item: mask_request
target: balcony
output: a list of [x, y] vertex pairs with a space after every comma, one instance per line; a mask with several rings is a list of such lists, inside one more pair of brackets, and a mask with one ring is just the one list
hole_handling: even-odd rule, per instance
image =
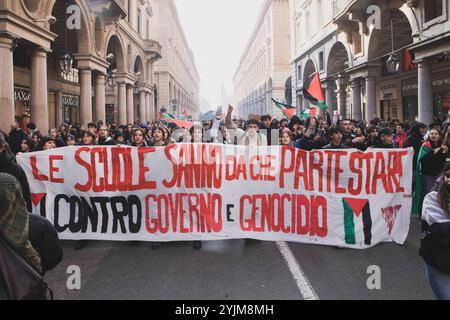
[[149, 39], [147, 39], [143, 41], [143, 48], [147, 55], [152, 55], [154, 60], [155, 59], [157, 60], [161, 59], [162, 55], [161, 54], [162, 47], [158, 41]]
[[107, 17], [112, 20], [116, 20], [125, 18], [127, 16], [127, 12], [125, 8], [124, 0], [88, 0], [91, 10], [96, 13], [102, 13]]

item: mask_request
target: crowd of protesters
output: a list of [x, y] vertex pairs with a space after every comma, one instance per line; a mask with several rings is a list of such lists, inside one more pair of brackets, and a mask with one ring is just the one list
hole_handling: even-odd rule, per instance
[[[218, 113], [212, 121], [198, 122], [188, 129], [177, 127], [176, 122], [162, 120], [151, 123], [118, 124], [115, 120], [107, 124], [102, 122], [90, 123], [85, 127], [75, 123], [62, 123], [59, 128], [52, 128], [46, 133], [40, 132], [30, 120], [28, 115], [24, 115], [19, 123], [14, 123], [8, 133], [0, 131], [0, 173], [8, 173], [16, 178], [21, 187], [26, 208], [30, 211], [31, 206], [29, 186], [23, 171], [15, 162], [15, 155], [25, 153], [63, 147], [100, 145], [104, 146], [125, 145], [136, 147], [161, 147], [177, 143], [218, 143], [249, 146], [289, 146], [307, 151], [326, 149], [357, 149], [363, 152], [377, 149], [414, 148], [414, 162], [413, 169], [415, 194], [413, 204], [413, 214], [422, 214], [422, 205], [426, 196], [439, 191], [440, 196], [447, 194], [446, 187], [450, 188], [450, 182], [446, 184], [447, 178], [442, 178], [442, 172], [448, 175], [450, 158], [449, 150], [450, 142], [450, 119], [443, 119], [436, 116], [435, 121], [431, 124], [394, 119], [387, 120], [375, 118], [368, 122], [342, 118], [336, 119], [326, 112], [322, 115], [303, 119], [295, 116], [290, 119], [275, 119], [268, 115], [263, 115], [259, 119], [239, 120], [232, 117], [234, 107], [230, 106], [226, 115]], [[432, 270], [429, 264], [430, 259], [426, 259], [431, 284], [432, 274], [442, 276], [437, 270]], [[424, 232], [429, 232], [430, 228], [428, 216], [424, 213]], [[449, 292], [450, 282], [448, 287], [434, 290], [441, 292]], [[194, 248], [198, 249], [202, 247], [200, 241], [195, 241]], [[443, 210], [448, 213], [448, 204]], [[153, 244], [152, 248], [157, 248], [159, 244]], [[79, 242], [82, 248], [86, 242]], [[444, 203], [449, 202], [448, 196]], [[449, 222], [450, 216], [446, 215]]]

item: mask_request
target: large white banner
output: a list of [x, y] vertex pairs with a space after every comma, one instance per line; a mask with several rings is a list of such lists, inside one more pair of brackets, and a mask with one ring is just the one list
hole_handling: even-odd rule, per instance
[[55, 225], [62, 239], [78, 240], [156, 241], [213, 240], [249, 238], [262, 240], [300, 242], [363, 249], [391, 240], [402, 245], [408, 236], [410, 222], [413, 149], [373, 150], [363, 153], [356, 150], [305, 151], [287, 147], [251, 147], [208, 144], [178, 144], [160, 148], [102, 147], [70, 147], [18, 156], [18, 162], [25, 170], [30, 183], [34, 213], [44, 215]]

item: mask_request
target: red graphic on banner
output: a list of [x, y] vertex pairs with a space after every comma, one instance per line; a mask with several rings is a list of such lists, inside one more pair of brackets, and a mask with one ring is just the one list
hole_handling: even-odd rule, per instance
[[396, 218], [402, 206], [400, 205], [396, 205], [398, 206], [392, 207], [382, 208], [382, 215], [387, 224], [389, 235], [393, 234], [392, 233], [393, 227], [394, 227]]

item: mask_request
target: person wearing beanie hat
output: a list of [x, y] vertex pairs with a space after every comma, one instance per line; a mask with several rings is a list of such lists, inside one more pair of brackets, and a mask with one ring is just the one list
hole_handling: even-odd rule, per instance
[[114, 139], [117, 145], [127, 145], [126, 139], [125, 138], [124, 133], [120, 132], [119, 132], [115, 135]]
[[44, 151], [56, 148], [56, 140], [53, 138], [49, 136], [47, 136], [42, 138], [36, 150], [39, 151]]
[[74, 135], [70, 134], [68, 134], [67, 137], [67, 145], [70, 146], [76, 146], [77, 144], [77, 140]]
[[372, 148], [377, 149], [393, 149], [394, 147], [394, 135], [393, 131], [389, 128], [382, 128], [378, 133], [378, 139], [375, 140], [373, 145]]

